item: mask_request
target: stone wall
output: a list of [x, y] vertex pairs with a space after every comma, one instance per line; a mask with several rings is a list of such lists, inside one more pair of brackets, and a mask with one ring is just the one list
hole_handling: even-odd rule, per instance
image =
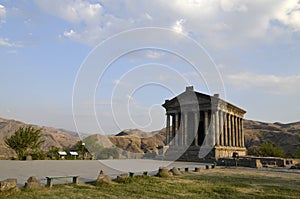
[[219, 158], [217, 164], [219, 166], [240, 166], [245, 167], [258, 168], [262, 168], [262, 164], [261, 164], [260, 160], [252, 159], [238, 159], [236, 160], [232, 158]]
[[246, 148], [236, 147], [217, 146], [215, 148], [215, 158], [217, 159], [221, 158], [232, 157], [234, 152], [237, 152], [239, 156], [245, 156], [247, 151]]

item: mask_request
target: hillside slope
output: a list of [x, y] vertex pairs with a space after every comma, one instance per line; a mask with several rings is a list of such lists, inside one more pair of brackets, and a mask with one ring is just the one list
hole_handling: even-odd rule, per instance
[[[114, 136], [106, 136], [97, 134], [86, 137], [84, 141], [88, 149], [92, 152], [98, 148], [108, 148], [115, 147], [119, 148], [120, 154], [125, 151], [132, 153], [142, 154], [156, 152], [158, 147], [164, 145], [165, 135], [165, 129], [158, 131], [149, 132], [144, 132], [138, 129], [127, 129]], [[300, 122], [288, 123], [289, 124], [275, 123], [268, 123], [249, 120], [244, 120], [245, 140], [246, 147], [257, 146], [264, 142], [270, 141], [279, 144], [287, 154], [293, 153], [300, 144]], [[34, 126], [38, 128], [42, 128], [42, 139], [46, 141], [42, 147], [45, 150], [52, 146], [60, 148], [69, 148], [76, 144], [80, 139], [74, 132], [48, 127], [44, 127]], [[4, 141], [5, 138], [11, 136], [19, 127], [29, 125], [22, 122], [0, 118], [0, 158], [6, 158], [15, 156], [14, 151], [6, 147]]]
[[292, 154], [296, 149], [296, 148], [300, 146], [300, 122], [288, 123], [289, 124], [275, 123], [267, 123], [256, 121], [248, 120], [244, 120], [245, 138], [245, 144], [247, 148], [253, 146], [257, 146], [264, 142], [270, 141], [280, 145], [280, 147], [284, 150], [287, 155]]
[[129, 157], [138, 157], [131, 154], [139, 154], [140, 158], [144, 153], [150, 153], [158, 151], [157, 147], [164, 145], [163, 141], [165, 140], [165, 129], [159, 130], [161, 131], [156, 131], [149, 133], [136, 129], [128, 129], [121, 132], [114, 136], [107, 136], [96, 134], [85, 138], [84, 141], [87, 147], [91, 153], [96, 153], [98, 149], [105, 148], [118, 148], [119, 153], [121, 157], [125, 158]]
[[[244, 120], [245, 138], [245, 144], [247, 148], [253, 146], [257, 146], [264, 142], [270, 141], [279, 144], [283, 149], [287, 155], [292, 154], [300, 144], [300, 122], [286, 124], [276, 123], [267, 123], [256, 121], [248, 120]], [[89, 142], [93, 147], [97, 145], [104, 146], [104, 142], [106, 146], [113, 147], [115, 146], [126, 151], [136, 153], [147, 153], [157, 151], [157, 146], [162, 146], [165, 139], [165, 128], [160, 131], [156, 131], [149, 133], [141, 131], [137, 129], [128, 129], [119, 133], [115, 136], [109, 136], [108, 140], [99, 135], [97, 136], [94, 135], [89, 137]]]
[[[75, 144], [81, 139], [72, 132], [61, 129], [58, 129], [50, 127], [44, 127], [33, 125], [32, 124], [33, 127], [38, 128], [42, 128], [42, 140], [46, 140], [42, 146], [42, 150], [46, 150], [53, 146], [60, 148], [67, 148], [75, 145]], [[27, 126], [30, 125], [19, 121], [11, 120], [0, 118], [0, 159], [2, 158], [4, 159], [10, 157], [15, 157], [15, 155], [14, 151], [10, 149], [6, 146], [4, 141], [6, 137], [10, 137], [19, 127], [23, 126]]]

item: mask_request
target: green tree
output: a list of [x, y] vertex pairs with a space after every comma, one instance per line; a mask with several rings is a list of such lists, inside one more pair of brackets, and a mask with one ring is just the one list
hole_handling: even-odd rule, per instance
[[284, 157], [284, 152], [283, 150], [279, 145], [272, 142], [265, 142], [261, 144], [259, 148], [261, 155], [263, 156], [280, 157]]
[[4, 139], [7, 146], [15, 151], [17, 155], [19, 160], [25, 159], [26, 155], [35, 154], [39, 151], [40, 147], [43, 143], [45, 141], [40, 140], [41, 136], [41, 130], [43, 129], [36, 129], [31, 126], [26, 126], [28, 127], [20, 127], [13, 135], [8, 138]]
[[57, 147], [53, 146], [51, 146], [47, 154], [48, 154], [48, 158], [49, 157], [54, 160], [60, 159], [59, 158], [59, 154], [58, 153], [59, 149]]
[[293, 158], [300, 158], [300, 146], [298, 146], [294, 153], [292, 155]]
[[78, 141], [75, 146], [76, 151], [77, 149], [77, 153], [78, 153], [80, 158], [83, 159], [84, 159], [86, 153], [87, 155], [89, 152], [87, 148], [86, 147], [85, 143], [82, 141]]
[[284, 157], [284, 153], [285, 154], [283, 150], [279, 145], [272, 142], [265, 142], [258, 146], [250, 147], [248, 150], [248, 154], [251, 155], [267, 157]]

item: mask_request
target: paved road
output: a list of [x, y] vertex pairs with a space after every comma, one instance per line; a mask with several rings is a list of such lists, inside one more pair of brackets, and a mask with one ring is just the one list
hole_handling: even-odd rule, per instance
[[[103, 160], [99, 161], [95, 160], [49, 160], [22, 161], [8, 160], [0, 160], [0, 181], [9, 178], [16, 178], [18, 181], [18, 185], [19, 187], [24, 185], [27, 179], [31, 176], [35, 176], [41, 183], [46, 184], [46, 176], [76, 175], [80, 176], [79, 180], [85, 182], [92, 181], [96, 179], [101, 169], [107, 174], [114, 178], [119, 174], [124, 173], [130, 172], [141, 173], [147, 171], [151, 174], [155, 174], [160, 166], [166, 166], [169, 168], [176, 166], [180, 168], [184, 168], [188, 167], [193, 170], [196, 167], [205, 167], [205, 164], [198, 163], [182, 162], [174, 162], [164, 161], [150, 160], [134, 159], [130, 160], [126, 159], [127, 160]], [[61, 179], [54, 183], [64, 183], [71, 180], [65, 179]]]

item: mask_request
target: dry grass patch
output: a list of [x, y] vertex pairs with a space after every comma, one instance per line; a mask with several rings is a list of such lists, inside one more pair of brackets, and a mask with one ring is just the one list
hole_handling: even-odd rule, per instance
[[56, 198], [60, 199], [65, 198], [116, 198], [120, 199], [125, 198], [160, 198], [164, 199], [171, 198], [229, 198], [227, 199], [238, 198], [300, 198], [300, 183], [299, 176], [294, 177], [269, 174], [269, 172], [261, 172], [257, 173], [255, 169], [242, 172], [242, 169], [214, 169], [210, 170], [204, 170], [199, 173], [189, 172], [179, 176], [171, 176], [167, 178], [162, 178], [151, 176], [134, 176], [124, 183], [113, 182], [107, 186], [98, 187], [91, 183], [81, 183], [78, 185], [66, 184], [68, 185], [55, 185], [51, 188], [44, 187], [40, 190], [34, 190], [30, 191], [22, 190], [18, 193], [0, 193], [0, 198]]

